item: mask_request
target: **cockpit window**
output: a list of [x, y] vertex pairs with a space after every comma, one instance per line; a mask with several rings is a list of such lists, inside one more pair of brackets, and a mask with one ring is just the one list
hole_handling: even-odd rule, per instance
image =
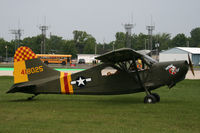
[[105, 68], [101, 70], [101, 75], [104, 76], [108, 76], [120, 73], [121, 72], [129, 72], [127, 73], [131, 72], [142, 71], [148, 70], [151, 66], [152, 65], [148, 63], [150, 62], [145, 62], [147, 61], [143, 58], [139, 58], [135, 59], [126, 61], [122, 61], [114, 63], [109, 63], [108, 67]]
[[149, 67], [150, 65], [142, 59], [138, 58], [137, 60], [132, 60], [126, 61], [115, 63], [114, 68], [115, 68], [121, 71], [131, 72], [136, 70], [137, 69], [139, 71], [145, 70], [150, 68]]

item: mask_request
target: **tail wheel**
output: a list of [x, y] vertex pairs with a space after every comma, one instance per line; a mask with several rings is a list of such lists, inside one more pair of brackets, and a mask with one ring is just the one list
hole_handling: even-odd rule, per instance
[[157, 101], [154, 95], [147, 95], [146, 97], [145, 95], [144, 102], [145, 103], [155, 103]]
[[49, 64], [48, 61], [43, 62], [47, 65]]
[[160, 102], [160, 97], [157, 93], [153, 93], [150, 95], [152, 95], [156, 98], [156, 102]]
[[66, 62], [64, 61], [63, 60], [62, 65], [66, 65]]

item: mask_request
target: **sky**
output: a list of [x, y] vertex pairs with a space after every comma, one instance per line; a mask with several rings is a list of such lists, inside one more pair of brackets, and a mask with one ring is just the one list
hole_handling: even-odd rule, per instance
[[0, 0], [0, 38], [3, 38], [8, 41], [13, 40], [15, 35], [11, 34], [10, 30], [19, 28], [23, 30], [22, 38], [34, 36], [41, 34], [38, 26], [46, 24], [45, 25], [49, 26], [47, 33], [47, 38], [51, 34], [63, 37], [63, 39], [73, 39], [73, 30], [79, 30], [84, 31], [96, 38], [97, 42], [106, 42], [115, 41], [115, 32], [125, 32], [123, 24], [130, 23], [136, 24], [131, 32], [137, 34], [142, 33], [147, 34], [146, 26], [151, 24], [155, 25], [155, 29], [152, 34], [165, 33], [169, 33], [173, 38], [176, 34], [183, 33], [187, 36], [190, 36], [190, 31], [195, 28], [200, 26], [200, 18], [199, 14], [200, 10], [200, 0]]

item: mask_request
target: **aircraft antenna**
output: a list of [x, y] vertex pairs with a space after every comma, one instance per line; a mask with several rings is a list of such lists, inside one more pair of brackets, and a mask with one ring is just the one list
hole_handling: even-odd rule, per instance
[[152, 15], [151, 17], [151, 23], [148, 27], [147, 25], [146, 28], [148, 32], [148, 38], [149, 36], [148, 43], [148, 48], [151, 52], [152, 50], [152, 38], [153, 30], [155, 30], [155, 25], [152, 24]]

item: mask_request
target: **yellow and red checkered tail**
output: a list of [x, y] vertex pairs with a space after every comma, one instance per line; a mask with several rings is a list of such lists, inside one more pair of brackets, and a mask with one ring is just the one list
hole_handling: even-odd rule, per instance
[[14, 73], [13, 71], [14, 79], [14, 83], [16, 84], [24, 82], [33, 81], [39, 81], [42, 79], [48, 78], [54, 76], [58, 76], [59, 78], [60, 72], [57, 71], [50, 68], [43, 63], [30, 48], [24, 46], [20, 46], [16, 51], [14, 57]]
[[37, 58], [36, 54], [29, 48], [24, 46], [22, 46], [18, 48], [15, 53], [14, 58], [14, 71], [13, 73], [14, 77], [14, 81], [15, 85], [16, 83], [27, 82], [28, 80], [28, 76], [27, 72], [26, 61], [29, 60]]

